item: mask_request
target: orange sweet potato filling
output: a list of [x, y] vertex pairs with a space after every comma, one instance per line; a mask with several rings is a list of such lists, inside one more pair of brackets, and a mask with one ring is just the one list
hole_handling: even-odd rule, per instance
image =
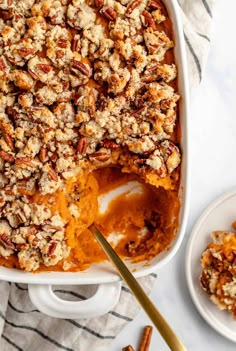
[[[140, 182], [143, 192], [132, 194], [124, 193], [112, 200], [104, 213], [99, 212], [97, 200], [98, 196], [106, 193], [120, 186], [125, 184], [129, 181], [138, 180], [135, 175], [121, 173], [120, 168], [106, 168], [95, 171], [91, 175], [79, 178], [79, 183], [74, 183], [72, 179], [67, 185], [67, 194], [58, 191], [54, 196], [55, 201], [51, 208], [52, 212], [57, 211], [69, 222], [66, 228], [66, 234], [68, 245], [72, 248], [69, 260], [72, 264], [70, 271], [75, 271], [87, 268], [91, 263], [103, 261], [107, 258], [91, 233], [87, 228], [94, 222], [106, 237], [109, 237], [110, 233], [115, 232], [123, 235], [122, 238], [115, 247], [117, 253], [123, 257], [130, 257], [134, 261], [149, 260], [168, 247], [174, 237], [178, 222], [179, 203], [177, 192], [165, 191], [163, 188], [157, 189]], [[68, 206], [70, 202], [70, 193], [76, 191], [76, 187], [84, 189], [78, 204], [80, 213], [80, 217], [76, 220], [70, 214], [68, 210]], [[60, 264], [55, 267], [41, 267], [39, 271], [60, 269]], [[36, 202], [48, 201], [48, 198], [37, 195]], [[138, 235], [145, 225], [147, 228], [146, 233], [141, 236]]]
[[103, 234], [107, 237], [113, 232], [123, 234], [115, 248], [119, 255], [126, 257], [132, 257], [133, 261], [149, 260], [168, 247], [175, 235], [176, 229], [178, 225], [179, 201], [177, 191], [167, 191], [162, 188], [156, 188], [141, 182], [133, 175], [122, 174], [119, 169], [112, 169], [104, 170], [100, 170], [96, 172], [97, 178], [99, 180], [99, 192], [101, 194], [115, 188], [132, 180], [138, 181], [141, 187], [142, 192], [133, 193], [129, 191], [123, 193], [112, 200], [104, 213], [99, 213], [95, 222]]

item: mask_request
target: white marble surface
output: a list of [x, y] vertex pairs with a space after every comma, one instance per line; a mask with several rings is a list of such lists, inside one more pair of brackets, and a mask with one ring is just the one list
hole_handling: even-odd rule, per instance
[[[217, 197], [223, 193], [236, 187], [236, 111], [235, 107], [236, 97], [236, 59], [235, 20], [236, 6], [235, 0], [219, 0], [215, 13], [211, 50], [203, 80], [198, 92], [191, 104], [190, 130], [191, 160], [191, 175], [190, 210], [188, 224], [184, 241], [179, 251], [172, 261], [158, 273], [157, 281], [151, 295], [153, 301], [169, 322], [184, 343], [188, 351], [236, 351], [236, 344], [226, 339], [213, 330], [202, 318], [197, 311], [191, 300], [186, 283], [184, 269], [186, 243], [191, 232], [191, 228], [204, 208]], [[119, 351], [129, 343], [137, 348], [141, 331], [144, 325], [151, 324], [148, 318], [142, 310], [135, 319], [123, 330], [110, 347], [111, 351]], [[150, 351], [162, 351], [169, 350], [158, 333], [154, 330]]]

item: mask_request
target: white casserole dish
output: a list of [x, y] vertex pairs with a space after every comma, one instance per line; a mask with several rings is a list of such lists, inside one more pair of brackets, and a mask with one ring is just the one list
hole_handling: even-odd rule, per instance
[[[0, 279], [7, 281], [23, 283], [29, 284], [29, 291], [30, 297], [34, 305], [42, 312], [51, 316], [59, 318], [69, 318], [73, 319], [94, 317], [108, 312], [117, 302], [119, 298], [121, 285], [120, 278], [109, 262], [99, 264], [95, 264], [85, 271], [79, 272], [44, 272], [39, 274], [29, 273], [14, 269], [0, 267]], [[175, 47], [175, 59], [178, 69], [178, 91], [181, 95], [180, 106], [181, 142], [182, 156], [181, 182], [179, 196], [181, 203], [181, 208], [179, 216], [179, 226], [176, 237], [168, 251], [163, 252], [145, 265], [145, 262], [134, 264], [127, 262], [127, 264], [134, 273], [135, 277], [139, 277], [147, 275], [160, 268], [170, 260], [178, 250], [183, 238], [186, 226], [188, 210], [189, 165], [188, 152], [188, 80], [183, 31], [177, 0], [161, 0], [166, 7], [173, 24]], [[87, 300], [74, 302], [61, 300], [53, 293], [51, 285], [85, 285], [89, 284], [98, 285], [98, 288], [93, 297]]]

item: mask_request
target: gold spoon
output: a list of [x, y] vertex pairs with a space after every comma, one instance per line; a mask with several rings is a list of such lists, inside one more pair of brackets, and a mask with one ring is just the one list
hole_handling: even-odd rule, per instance
[[123, 279], [129, 287], [135, 297], [149, 317], [172, 351], [186, 351], [186, 348], [174, 332], [160, 313], [152, 302], [129, 270], [108, 242], [94, 224], [92, 224], [89, 229], [93, 234], [98, 242], [105, 252], [106, 254], [117, 269]]

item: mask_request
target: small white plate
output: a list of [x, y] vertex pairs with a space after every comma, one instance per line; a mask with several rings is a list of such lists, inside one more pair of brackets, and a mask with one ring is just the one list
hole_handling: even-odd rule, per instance
[[196, 223], [193, 229], [187, 246], [185, 266], [186, 276], [188, 286], [192, 299], [198, 310], [204, 319], [219, 333], [232, 341], [236, 342], [236, 321], [230, 313], [226, 311], [220, 311], [215, 304], [212, 303], [208, 296], [200, 286], [199, 279], [201, 272], [201, 266], [200, 261], [201, 255], [211, 240], [211, 232], [217, 230], [232, 230], [231, 224], [236, 220], [236, 189], [224, 195], [217, 199], [205, 210]]

